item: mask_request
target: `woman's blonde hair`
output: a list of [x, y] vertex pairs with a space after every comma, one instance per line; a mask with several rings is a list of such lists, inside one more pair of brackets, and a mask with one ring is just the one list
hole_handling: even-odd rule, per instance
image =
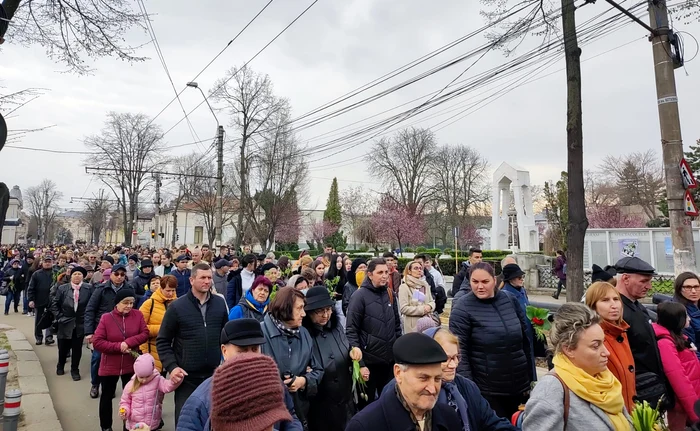
[[566, 347], [569, 349], [575, 349], [577, 345], [582, 332], [595, 325], [599, 324], [600, 319], [598, 315], [586, 305], [579, 303], [566, 303], [561, 305], [555, 314], [554, 319], [550, 333], [550, 339], [551, 343], [554, 347], [554, 352], [558, 353], [562, 352], [562, 347]]
[[620, 298], [621, 306], [621, 310], [620, 317], [614, 323], [619, 325], [623, 322], [622, 311], [622, 304], [620, 295], [613, 285], [607, 282], [600, 281], [592, 284], [587, 290], [585, 294], [585, 304], [596, 313], [596, 304], [607, 296], [612, 291], [619, 300]]
[[313, 261], [313, 259], [312, 257], [308, 255], [304, 255], [299, 259], [298, 266], [301, 267], [310, 266]]
[[403, 276], [405, 277], [410, 274], [410, 269], [414, 264], [418, 264], [422, 267], [420, 268], [423, 269], [423, 265], [420, 261], [414, 260], [410, 262], [404, 267]]
[[435, 333], [433, 337], [439, 344], [453, 344], [459, 347], [459, 340], [457, 336], [452, 333], [449, 329], [441, 327]]

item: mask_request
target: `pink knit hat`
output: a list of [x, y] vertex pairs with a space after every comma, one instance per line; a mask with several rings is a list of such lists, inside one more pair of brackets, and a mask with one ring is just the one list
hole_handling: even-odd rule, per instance
[[433, 328], [439, 326], [435, 319], [430, 314], [420, 318], [416, 323], [416, 332], [421, 333], [430, 328]]
[[136, 376], [140, 378], [144, 378], [148, 377], [153, 374], [155, 367], [155, 362], [153, 356], [147, 353], [141, 355], [135, 360], [133, 368]]

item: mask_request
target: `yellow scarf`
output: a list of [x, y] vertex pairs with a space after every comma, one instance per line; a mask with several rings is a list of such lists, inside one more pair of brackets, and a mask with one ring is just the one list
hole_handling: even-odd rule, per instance
[[592, 376], [576, 366], [564, 355], [560, 353], [553, 358], [553, 363], [557, 374], [574, 394], [604, 411], [612, 423], [615, 430], [620, 431], [628, 431], [632, 428], [624, 413], [624, 399], [622, 395], [621, 384], [608, 369], [596, 375]]

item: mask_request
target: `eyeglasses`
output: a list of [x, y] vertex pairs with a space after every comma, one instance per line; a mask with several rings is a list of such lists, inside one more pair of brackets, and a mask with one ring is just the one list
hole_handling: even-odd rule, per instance
[[112, 275], [116, 276], [117, 277], [126, 277], [126, 274], [121, 272], [117, 273], [113, 273]]
[[449, 363], [454, 361], [455, 364], [458, 364], [461, 359], [461, 355], [459, 354], [455, 354], [457, 355], [449, 356], [448, 356], [446, 361], [445, 362], [445, 363]]
[[682, 288], [683, 290], [688, 291], [697, 290], [695, 291], [700, 291], [700, 285], [693, 285], [689, 286], [683, 285]]
[[315, 310], [314, 313], [318, 315], [332, 314], [332, 308], [328, 307], [327, 308], [319, 309]]

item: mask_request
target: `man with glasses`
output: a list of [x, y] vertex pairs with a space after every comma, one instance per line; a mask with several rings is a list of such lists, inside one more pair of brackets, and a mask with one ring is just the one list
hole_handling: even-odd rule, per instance
[[[92, 295], [85, 311], [85, 320], [84, 325], [86, 340], [90, 345], [94, 333], [102, 316], [112, 311], [114, 307], [117, 292], [126, 286], [126, 267], [122, 264], [117, 264], [112, 267], [110, 276], [110, 280], [99, 286]], [[91, 384], [90, 397], [94, 399], [99, 398], [99, 378], [98, 373], [100, 361], [100, 354], [97, 350], [93, 350], [91, 362]]]

